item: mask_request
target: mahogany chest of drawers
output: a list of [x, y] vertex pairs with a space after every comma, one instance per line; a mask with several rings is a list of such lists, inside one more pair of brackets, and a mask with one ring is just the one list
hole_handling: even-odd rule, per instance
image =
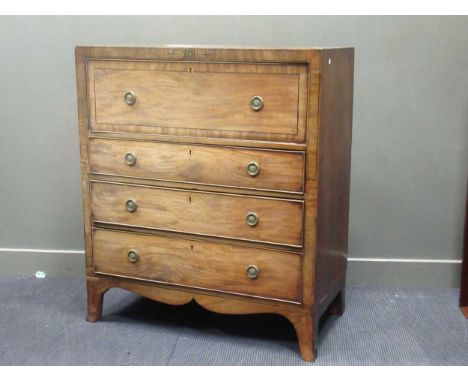
[[330, 49], [252, 49], [166, 46], [158, 48], [76, 47], [76, 59], [88, 301], [88, 321], [96, 321], [101, 317], [104, 292], [113, 287], [124, 288], [157, 301], [172, 304], [184, 304], [193, 300], [210, 311], [232, 314], [273, 313], [285, 316], [295, 326], [302, 358], [314, 360], [319, 317], [326, 311], [335, 314], [343, 313], [347, 247], [354, 50], [350, 48]]

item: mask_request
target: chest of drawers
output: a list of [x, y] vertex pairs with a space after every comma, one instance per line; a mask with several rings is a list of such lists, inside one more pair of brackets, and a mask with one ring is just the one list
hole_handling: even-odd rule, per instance
[[123, 288], [164, 303], [181, 305], [193, 300], [210, 311], [231, 314], [275, 313], [285, 316], [295, 327], [302, 357], [309, 361], [315, 358], [319, 317], [325, 312], [343, 313], [347, 247], [354, 52], [352, 48], [328, 49], [252, 49], [168, 46], [156, 48], [76, 47], [76, 60], [88, 302], [87, 320], [96, 321], [101, 317], [104, 292], [113, 287]]

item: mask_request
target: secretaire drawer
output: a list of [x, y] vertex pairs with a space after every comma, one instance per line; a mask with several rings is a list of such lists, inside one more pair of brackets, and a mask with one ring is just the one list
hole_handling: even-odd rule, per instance
[[269, 298], [296, 301], [300, 300], [301, 258], [300, 254], [272, 250], [247, 248], [238, 246], [141, 234], [110, 231], [96, 229], [93, 235], [93, 264], [96, 272], [106, 274], [199, 288], [253, 295]]
[[203, 192], [135, 186], [93, 181], [91, 185], [91, 201], [92, 217], [95, 222], [137, 226], [172, 231], [286, 245], [297, 247], [302, 247], [303, 217], [303, 201]]
[[304, 153], [275, 150], [241, 149], [237, 148], [136, 141], [97, 139], [90, 139], [89, 153], [90, 171], [93, 173], [162, 180], [265, 190], [273, 190], [298, 193], [303, 192], [304, 176]]
[[307, 103], [307, 66], [298, 64], [266, 64], [171, 62], [105, 61], [91, 60], [87, 65], [90, 124], [93, 130], [142, 132], [177, 135], [251, 138], [257, 136], [269, 140], [278, 140], [303, 141], [305, 134], [305, 126]]

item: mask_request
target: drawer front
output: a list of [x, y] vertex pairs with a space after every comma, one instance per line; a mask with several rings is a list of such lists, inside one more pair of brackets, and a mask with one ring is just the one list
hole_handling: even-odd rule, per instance
[[99, 222], [134, 226], [220, 237], [271, 243], [298, 247], [302, 247], [303, 215], [303, 201], [231, 195], [202, 192], [194, 192], [171, 189], [166, 189], [98, 182], [92, 182], [91, 187], [92, 220]]
[[305, 134], [305, 128], [307, 93], [307, 71], [305, 65], [267, 64], [221, 64], [145, 62], [117, 61], [90, 61], [88, 65], [88, 86], [91, 128], [95, 130], [104, 130], [158, 133], [165, 134], [248, 138], [253, 134], [269, 136], [276, 140], [288, 137], [294, 141], [303, 141]]
[[181, 182], [195, 183], [255, 189], [284, 191], [299, 193], [303, 192], [304, 172], [304, 154], [300, 152], [291, 152], [268, 150], [242, 149], [235, 148], [177, 144], [99, 139], [91, 139], [89, 152], [90, 162], [90, 171], [96, 173]]
[[237, 246], [149, 235], [100, 230], [95, 230], [93, 236], [93, 261], [96, 272], [101, 273], [148, 280], [199, 288], [259, 296], [269, 298], [296, 301], [300, 301], [301, 261], [301, 254], [278, 251], [248, 248]]

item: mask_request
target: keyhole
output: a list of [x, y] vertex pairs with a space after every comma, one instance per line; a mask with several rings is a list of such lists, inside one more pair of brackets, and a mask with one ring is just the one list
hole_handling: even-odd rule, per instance
[[192, 201], [192, 197], [190, 195], [189, 197], [189, 203], [193, 202]]
[[189, 73], [192, 73], [192, 67], [189, 67]]
[[193, 155], [192, 154], [192, 150], [190, 148], [189, 150], [189, 156]]
[[194, 246], [192, 245], [190, 245], [191, 251], [193, 251]]

